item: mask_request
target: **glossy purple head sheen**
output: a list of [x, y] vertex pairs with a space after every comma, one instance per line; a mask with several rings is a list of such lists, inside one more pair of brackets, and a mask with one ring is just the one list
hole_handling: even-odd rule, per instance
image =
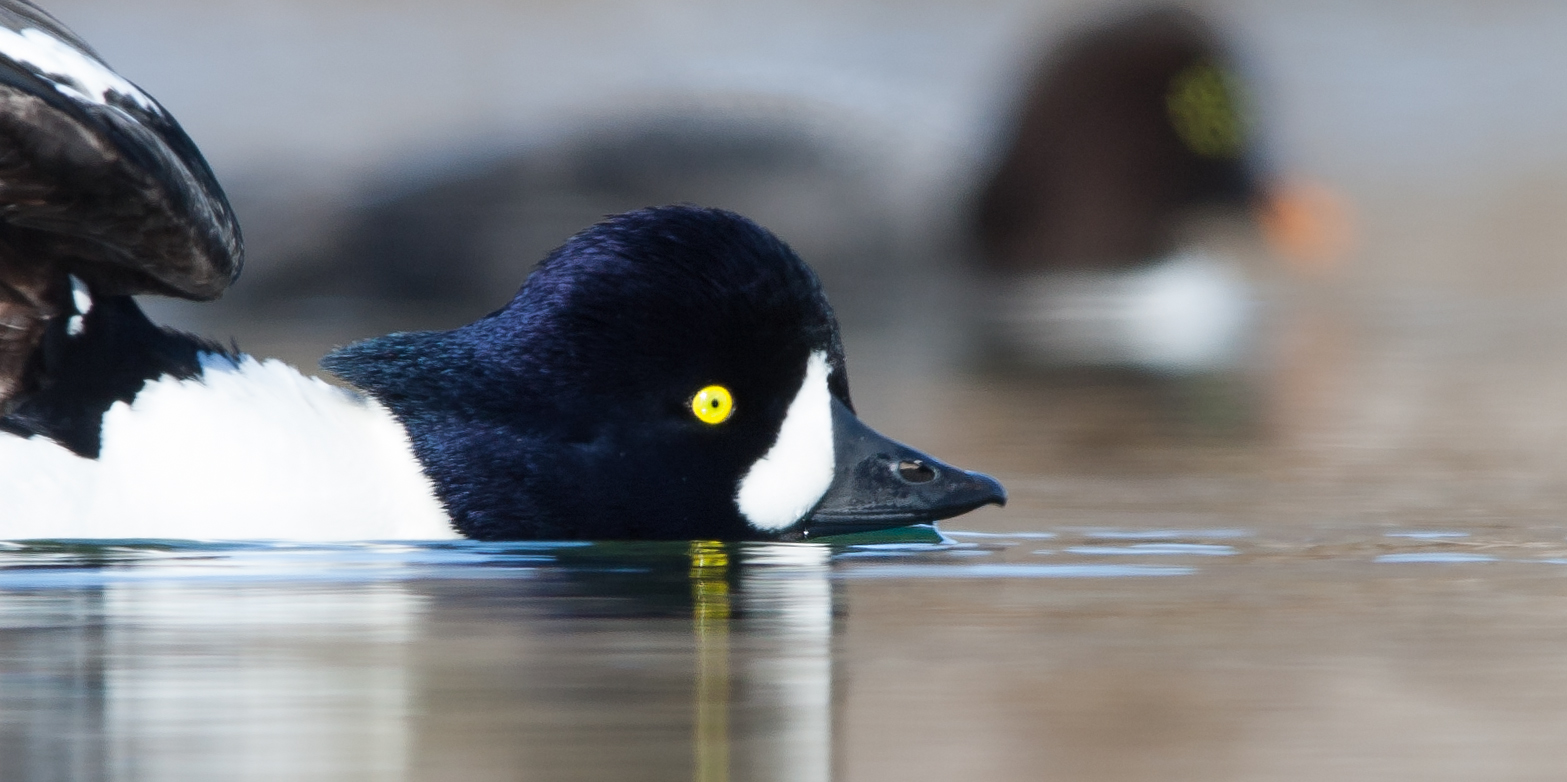
[[[549, 538], [748, 539], [774, 537], [785, 529], [760, 529], [742, 515], [735, 501], [742, 477], [776, 442], [788, 408], [800, 393], [813, 352], [826, 355], [830, 395], [850, 404], [837, 325], [813, 272], [777, 237], [743, 217], [725, 211], [682, 206], [640, 210], [611, 218], [577, 235], [543, 261], [506, 307], [468, 326], [445, 332], [396, 334], [349, 346], [326, 357], [322, 365], [385, 403], [408, 428], [416, 453], [461, 532], [479, 539]], [[732, 392], [734, 413], [721, 424], [704, 423], [691, 413], [690, 400], [697, 391], [715, 383]]]

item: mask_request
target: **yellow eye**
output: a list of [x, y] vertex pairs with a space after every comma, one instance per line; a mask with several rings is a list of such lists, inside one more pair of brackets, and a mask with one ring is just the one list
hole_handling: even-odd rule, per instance
[[705, 423], [715, 425], [726, 421], [731, 415], [733, 408], [732, 396], [726, 388], [718, 385], [710, 385], [698, 391], [691, 401], [691, 410], [697, 418]]
[[1165, 97], [1169, 118], [1180, 140], [1194, 153], [1207, 158], [1239, 158], [1245, 151], [1250, 125], [1243, 87], [1234, 75], [1210, 63], [1198, 63], [1178, 72], [1171, 82]]

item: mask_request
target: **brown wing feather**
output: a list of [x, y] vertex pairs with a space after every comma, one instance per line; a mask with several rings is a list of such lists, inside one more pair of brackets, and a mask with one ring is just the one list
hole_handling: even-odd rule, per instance
[[[190, 139], [161, 106], [106, 95], [103, 101], [85, 100], [72, 91], [71, 74], [52, 74], [0, 54], [0, 416], [13, 398], [27, 390], [30, 360], [51, 320], [73, 312], [67, 275], [77, 275], [98, 295], [154, 293], [193, 299], [215, 299], [240, 272], [243, 254], [238, 224], [216, 179]], [[101, 63], [89, 48], [56, 21], [21, 0], [0, 0], [0, 26], [18, 32], [37, 30]]]

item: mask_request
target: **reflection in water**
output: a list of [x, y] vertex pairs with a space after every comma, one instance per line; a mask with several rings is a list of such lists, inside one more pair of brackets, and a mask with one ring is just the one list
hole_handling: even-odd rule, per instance
[[691, 545], [691, 575], [693, 598], [693, 626], [696, 637], [696, 722], [694, 734], [696, 782], [725, 782], [729, 779], [730, 757], [729, 749], [730, 647], [729, 643], [730, 599], [728, 584], [728, 556], [722, 543], [714, 541], [696, 541]]
[[0, 602], [0, 780], [102, 780], [104, 760], [103, 725], [104, 711], [102, 595], [98, 590], [6, 595]]
[[[566, 547], [481, 544], [426, 546], [11, 546], [0, 558], [0, 779], [67, 780], [510, 778], [529, 769], [551, 777], [574, 769], [641, 770], [618, 778], [666, 779], [685, 766], [694, 780], [752, 779], [824, 782], [832, 777], [832, 595], [827, 548], [819, 545], [729, 545], [699, 541], [688, 547], [663, 545]], [[678, 731], [691, 737], [689, 760], [667, 751]], [[685, 599], [672, 599], [674, 584], [684, 584]], [[313, 559], [315, 572], [296, 567]]]
[[[1489, 769], [1557, 768], [1564, 692], [1561, 580], [1567, 545], [1560, 530], [1221, 527], [1209, 524], [1132, 528], [1095, 523], [976, 534], [953, 531], [955, 542], [819, 544], [382, 544], [319, 546], [141, 543], [0, 545], [0, 780], [511, 780], [516, 778], [816, 782], [838, 779], [1337, 779], [1334, 749], [1348, 746], [1374, 770], [1442, 770], [1425, 755], [1472, 760], [1467, 778], [1508, 778]], [[1464, 736], [1509, 737], [1510, 755], [1477, 753]]]
[[106, 589], [104, 678], [105, 724], [110, 779], [336, 779], [397, 780], [405, 778], [408, 745], [407, 724], [410, 696], [405, 650], [419, 622], [421, 600], [399, 584], [347, 585], [323, 589], [253, 586], [242, 589], [166, 583], [112, 585]]
[[833, 776], [833, 655], [834, 605], [827, 546], [804, 544], [762, 544], [742, 547], [743, 605], [747, 624], [745, 674], [748, 685], [747, 755], [736, 769], [736, 779], [788, 782], [828, 782]]
[[321, 590], [254, 586], [239, 589], [163, 582], [9, 594], [4, 601], [4, 661], [0, 681], [0, 779], [36, 780], [247, 779], [403, 779], [406, 759], [407, 672], [402, 653], [418, 604], [400, 585], [358, 585]]
[[[732, 610], [729, 586], [729, 555], [724, 543], [695, 541], [691, 546], [693, 608], [697, 664], [694, 780], [705, 782], [736, 779], [788, 782], [828, 782], [832, 777], [832, 595], [827, 548], [811, 544], [759, 544], [742, 547], [739, 619]], [[732, 705], [743, 710], [743, 738], [732, 756], [730, 728]], [[743, 634], [740, 646], [731, 647], [730, 629], [737, 620]], [[734, 698], [736, 672], [744, 691], [743, 702]], [[742, 654], [740, 670], [731, 669], [731, 652]]]

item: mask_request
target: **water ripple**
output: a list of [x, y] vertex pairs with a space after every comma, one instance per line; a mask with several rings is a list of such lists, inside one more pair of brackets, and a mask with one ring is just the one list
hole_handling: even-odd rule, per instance
[[1245, 529], [1226, 528], [1218, 529], [1123, 529], [1101, 528], [1080, 528], [1075, 530], [1086, 538], [1105, 540], [1171, 540], [1194, 539], [1232, 539], [1250, 537], [1252, 532]]
[[1065, 549], [1069, 553], [1088, 555], [1185, 555], [1210, 556], [1231, 556], [1238, 553], [1235, 548], [1228, 545], [1184, 543], [1148, 543], [1122, 546], [1076, 546]]
[[1139, 565], [1063, 564], [905, 564], [851, 567], [836, 573], [836, 577], [844, 579], [968, 579], [1011, 578], [1035, 579], [1042, 578], [1115, 578], [1177, 576], [1194, 574], [1198, 569], [1189, 567]]
[[1496, 557], [1480, 554], [1448, 552], [1412, 552], [1380, 555], [1373, 560], [1379, 563], [1453, 563], [1486, 562], [1497, 561]]

